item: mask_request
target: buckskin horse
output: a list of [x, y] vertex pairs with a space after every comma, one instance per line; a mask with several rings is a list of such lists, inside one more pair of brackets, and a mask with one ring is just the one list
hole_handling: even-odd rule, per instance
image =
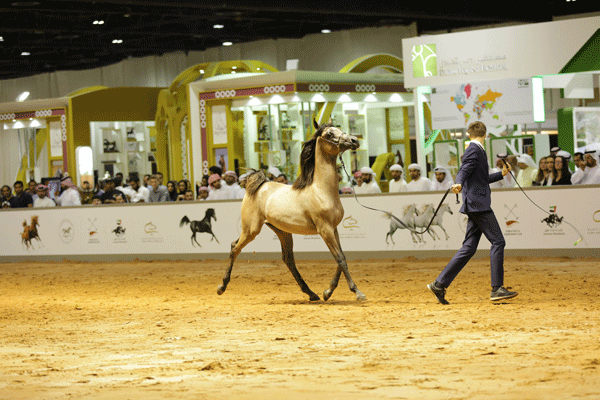
[[310, 301], [319, 301], [320, 297], [310, 289], [297, 270], [294, 259], [292, 234], [309, 235], [317, 234], [322, 237], [336, 261], [338, 266], [330, 285], [323, 293], [324, 300], [328, 300], [337, 286], [342, 272], [346, 279], [350, 290], [356, 294], [357, 300], [366, 300], [365, 296], [357, 287], [350, 275], [345, 256], [341, 247], [337, 227], [343, 218], [344, 212], [339, 196], [336, 160], [339, 154], [346, 150], [356, 150], [359, 146], [358, 138], [345, 133], [331, 124], [319, 125], [314, 121], [316, 132], [312, 138], [303, 144], [300, 162], [301, 174], [292, 186], [267, 181], [263, 171], [254, 171], [247, 178], [246, 193], [241, 205], [242, 229], [239, 238], [231, 244], [230, 264], [217, 291], [219, 295], [224, 293], [230, 280], [234, 262], [241, 250], [257, 236], [265, 224], [276, 233], [281, 243], [283, 260], [298, 283], [302, 291], [309, 296]]

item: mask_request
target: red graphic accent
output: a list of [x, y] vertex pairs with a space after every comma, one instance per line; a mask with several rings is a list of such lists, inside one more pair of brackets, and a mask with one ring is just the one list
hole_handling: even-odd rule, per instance
[[467, 84], [464, 89], [464, 90], [466, 94], [468, 99], [470, 97], [471, 93], [472, 86], [469, 84]]

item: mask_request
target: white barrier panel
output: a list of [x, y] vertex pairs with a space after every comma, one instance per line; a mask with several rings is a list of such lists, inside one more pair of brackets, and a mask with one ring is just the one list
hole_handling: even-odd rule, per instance
[[[27, 256], [161, 254], [172, 255], [229, 253], [231, 243], [238, 238], [241, 228], [240, 201], [132, 205], [90, 206], [68, 208], [14, 210], [0, 211], [0, 239], [3, 261], [8, 261], [13, 256]], [[599, 187], [548, 188], [526, 190], [527, 195], [548, 213], [555, 213], [560, 218], [552, 219], [534, 205], [518, 190], [501, 190], [492, 192], [492, 207], [501, 226], [509, 249], [579, 249], [600, 248], [600, 206]], [[343, 196], [342, 201], [346, 215], [338, 228], [344, 252], [415, 251], [432, 251], [431, 256], [435, 256], [435, 250], [456, 250], [462, 245], [467, 217], [460, 212], [453, 193], [446, 200], [449, 209], [441, 213], [441, 222], [433, 227], [433, 234], [414, 235], [381, 213], [362, 208], [352, 196]], [[421, 214], [427, 204], [438, 204], [443, 193], [432, 193], [360, 196], [359, 201], [364, 205], [390, 211], [400, 219], [412, 203]], [[241, 252], [280, 252], [280, 244], [275, 234], [265, 226], [259, 236]], [[320, 236], [294, 236], [294, 248], [295, 252], [329, 252]], [[33, 216], [37, 216], [39, 240], [33, 238], [29, 247], [23, 238], [24, 224], [31, 225]], [[217, 218], [210, 220], [214, 239], [203, 223], [210, 215], [211, 208]], [[487, 240], [482, 237], [480, 249], [490, 249]], [[192, 241], [193, 229], [197, 230], [196, 243]], [[192, 222], [185, 224], [185, 216]]]

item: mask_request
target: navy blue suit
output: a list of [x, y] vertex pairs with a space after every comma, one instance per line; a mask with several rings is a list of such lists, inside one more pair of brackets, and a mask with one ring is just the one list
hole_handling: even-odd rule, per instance
[[462, 185], [462, 192], [463, 202], [460, 212], [468, 216], [466, 235], [461, 248], [454, 256], [436, 280], [443, 287], [448, 287], [454, 279], [475, 253], [482, 234], [484, 234], [491, 244], [490, 256], [491, 266], [491, 286], [502, 286], [504, 273], [503, 265], [505, 241], [501, 229], [491, 208], [491, 191], [488, 184], [498, 181], [503, 178], [501, 171], [489, 175], [489, 166], [486, 154], [482, 147], [477, 143], [472, 142], [467, 148], [464, 154], [461, 167], [456, 177], [455, 183]]

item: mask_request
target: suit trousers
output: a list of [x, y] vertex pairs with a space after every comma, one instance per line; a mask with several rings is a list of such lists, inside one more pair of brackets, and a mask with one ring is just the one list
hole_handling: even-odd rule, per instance
[[504, 261], [504, 253], [505, 241], [496, 217], [492, 211], [476, 212], [467, 213], [468, 219], [466, 233], [461, 249], [457, 252], [436, 280], [442, 286], [447, 288], [475, 253], [477, 249], [482, 233], [491, 243], [490, 255], [491, 269], [491, 286], [503, 286], [504, 269], [503, 265]]

